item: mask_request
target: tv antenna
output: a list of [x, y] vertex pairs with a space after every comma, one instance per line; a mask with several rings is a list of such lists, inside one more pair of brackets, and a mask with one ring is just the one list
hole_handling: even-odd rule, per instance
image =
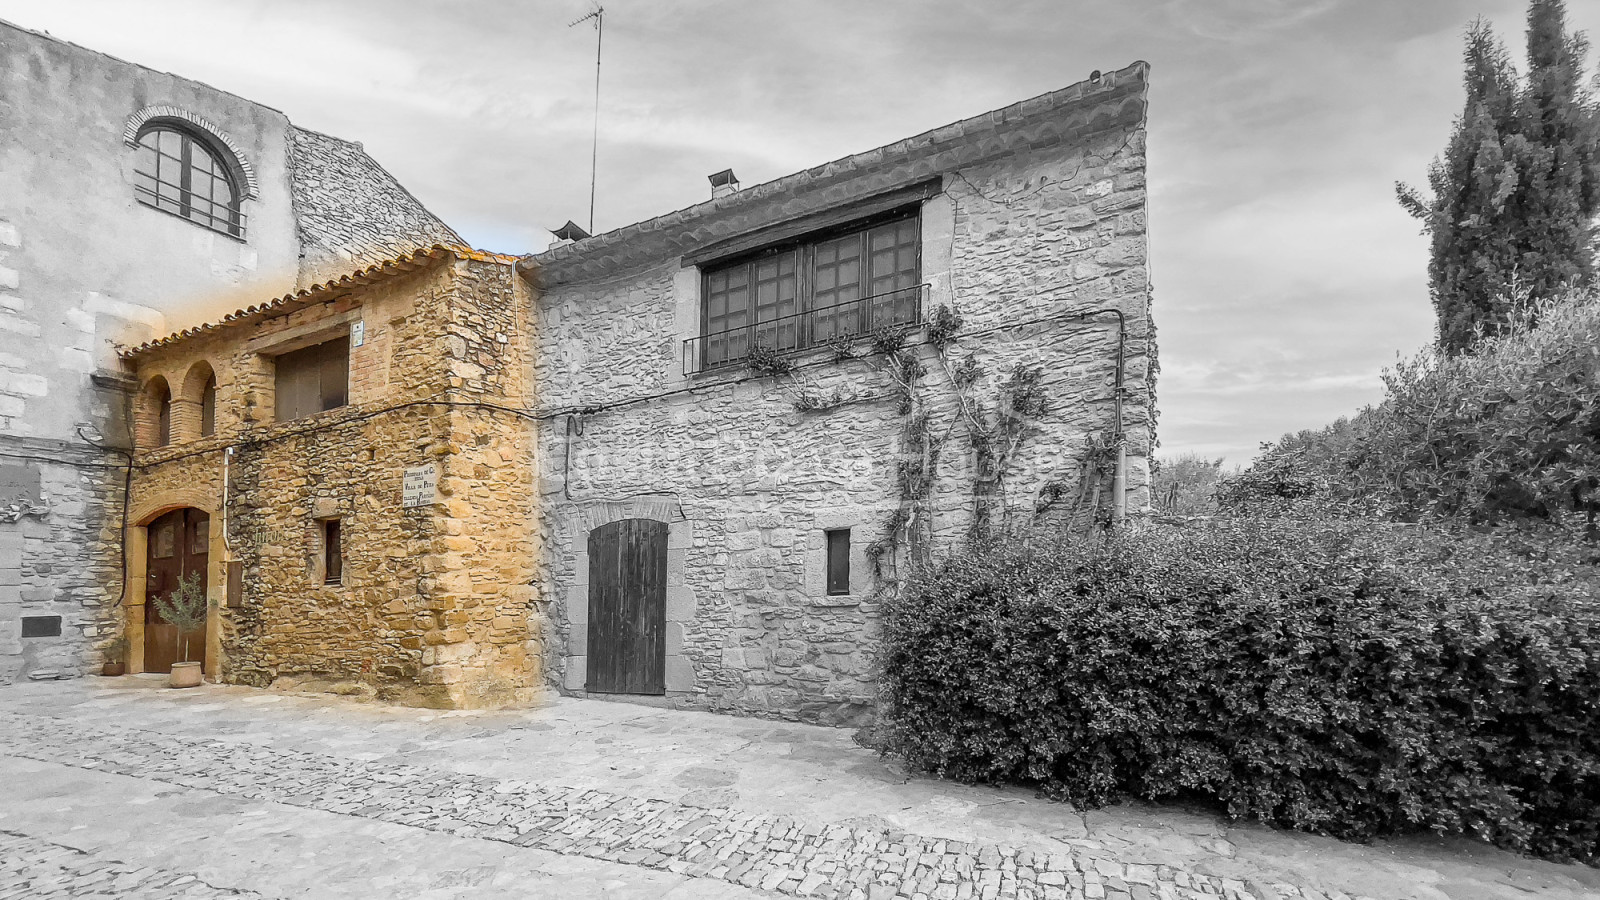
[[600, 96], [600, 81], [601, 51], [603, 36], [603, 6], [596, 2], [595, 8], [584, 16], [570, 23], [568, 27], [573, 27], [593, 19], [597, 36], [594, 116], [592, 140], [591, 167], [591, 190], [589, 216], [589, 233], [594, 234], [595, 189], [597, 168], [598, 119]]

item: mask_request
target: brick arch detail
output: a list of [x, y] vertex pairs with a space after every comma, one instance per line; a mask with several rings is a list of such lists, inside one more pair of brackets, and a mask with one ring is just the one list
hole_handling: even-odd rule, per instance
[[129, 517], [130, 524], [140, 527], [146, 526], [157, 517], [173, 510], [187, 507], [197, 509], [214, 518], [218, 513], [216, 499], [201, 489], [190, 487], [163, 491], [155, 496], [138, 501], [132, 507]]
[[201, 359], [189, 367], [183, 378], [181, 390], [173, 393], [175, 398], [195, 403], [200, 403], [206, 382], [217, 377], [215, 369], [208, 360]]
[[168, 105], [152, 105], [144, 108], [131, 115], [125, 124], [124, 141], [129, 147], [137, 147], [140, 130], [148, 123], [159, 119], [178, 120], [202, 131], [230, 154], [232, 163], [242, 177], [245, 198], [257, 199], [259, 195], [259, 183], [254, 169], [237, 143], [226, 132], [206, 118], [179, 107]]
[[134, 418], [135, 446], [139, 449], [149, 449], [158, 446], [158, 437], [161, 400], [160, 396], [164, 391], [168, 403], [178, 399], [173, 389], [172, 382], [162, 374], [155, 374], [148, 378], [140, 388], [134, 399]]

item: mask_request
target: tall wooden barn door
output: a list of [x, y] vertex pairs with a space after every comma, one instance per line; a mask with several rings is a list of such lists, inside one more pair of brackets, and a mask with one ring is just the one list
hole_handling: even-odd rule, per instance
[[[147, 580], [145, 610], [145, 637], [144, 670], [148, 672], [169, 672], [173, 663], [179, 661], [180, 635], [177, 627], [162, 620], [155, 602], [156, 597], [165, 597], [176, 588], [180, 577], [195, 574], [206, 581], [209, 544], [209, 517], [201, 511], [191, 508], [172, 511], [151, 522], [147, 529]], [[191, 660], [205, 662], [205, 631], [203, 627], [185, 635]]]
[[589, 610], [586, 685], [590, 692], [661, 695], [665, 693], [665, 612], [668, 528], [666, 523], [642, 519], [626, 519], [595, 528], [588, 537], [589, 585]]

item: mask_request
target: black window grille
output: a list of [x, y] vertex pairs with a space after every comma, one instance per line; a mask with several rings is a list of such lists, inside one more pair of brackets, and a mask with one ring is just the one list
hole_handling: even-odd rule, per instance
[[139, 137], [135, 170], [136, 195], [140, 202], [187, 219], [210, 229], [239, 238], [244, 236], [244, 218], [240, 209], [239, 191], [229, 167], [204, 143], [190, 134], [175, 128], [158, 126], [148, 130]]

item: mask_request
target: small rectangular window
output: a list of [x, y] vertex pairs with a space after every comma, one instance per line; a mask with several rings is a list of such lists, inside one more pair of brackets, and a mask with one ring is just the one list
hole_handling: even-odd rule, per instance
[[61, 635], [61, 616], [24, 616], [21, 621], [23, 638], [56, 637]]
[[849, 567], [850, 545], [850, 528], [829, 530], [825, 531], [827, 560], [826, 593], [830, 595], [848, 595], [850, 591], [850, 574]]
[[337, 519], [323, 521], [324, 577], [324, 584], [342, 585], [342, 560], [341, 521]]

